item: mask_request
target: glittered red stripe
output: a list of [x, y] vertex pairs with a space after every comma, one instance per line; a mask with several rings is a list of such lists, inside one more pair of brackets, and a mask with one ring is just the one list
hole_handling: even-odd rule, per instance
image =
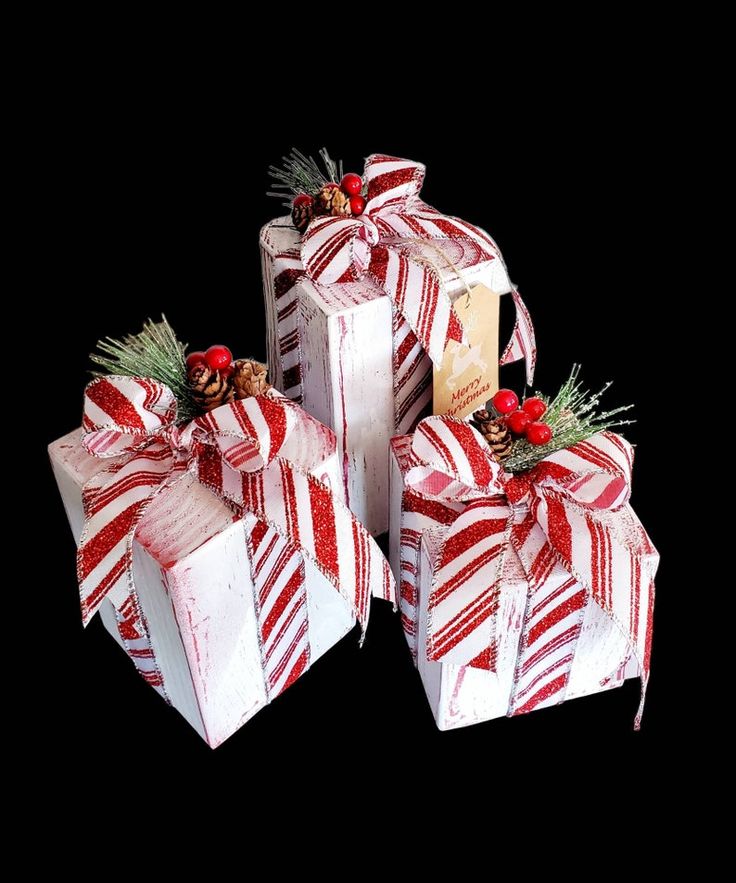
[[85, 580], [94, 569], [105, 557], [130, 531], [141, 504], [137, 502], [128, 507], [115, 517], [103, 528], [80, 548], [78, 556], [78, 566], [80, 579]]
[[99, 408], [111, 417], [115, 424], [122, 427], [145, 431], [145, 426], [138, 412], [128, 398], [111, 383], [104, 378], [89, 385], [86, 390], [86, 397]]

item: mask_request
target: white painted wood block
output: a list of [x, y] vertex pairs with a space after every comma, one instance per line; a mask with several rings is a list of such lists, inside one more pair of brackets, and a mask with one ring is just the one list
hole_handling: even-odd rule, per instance
[[[219, 745], [268, 702], [261, 662], [256, 609], [246, 537], [257, 521], [252, 514], [234, 522], [232, 511], [191, 476], [186, 476], [152, 502], [141, 522], [134, 546], [134, 579], [156, 657], [171, 703], [212, 747]], [[349, 604], [312, 563], [305, 561], [310, 657], [312, 663], [351, 630], [355, 622]], [[80, 491], [85, 482], [110, 462], [90, 456], [81, 446], [81, 430], [76, 430], [49, 446], [51, 461], [75, 540], [79, 542], [84, 520]], [[337, 454], [333, 454], [312, 471], [342, 496], [342, 476]], [[100, 610], [105, 627], [120, 644], [113, 606], [106, 600]]]
[[[435, 561], [443, 531], [441, 527], [423, 532], [418, 552], [417, 567], [416, 664], [438, 728], [442, 730], [454, 729], [505, 716], [511, 705], [518, 650], [522, 637], [527, 598], [527, 586], [517, 557], [509, 555], [504, 558], [504, 589], [499, 616], [500, 629], [496, 671], [491, 671], [427, 660], [426, 656], [428, 600]], [[589, 600], [585, 609], [567, 689], [566, 701], [621, 686], [625, 679], [639, 677], [639, 667], [634, 657], [630, 655], [626, 638], [595, 602]], [[398, 586], [401, 578], [401, 536], [403, 476], [396, 450], [401, 450], [394, 441], [391, 460], [391, 524], [389, 541], [390, 561]], [[633, 523], [640, 523], [629, 506], [626, 516]], [[658, 557], [655, 552], [647, 566], [655, 570]]]
[[[301, 353], [288, 358], [301, 360], [304, 408], [335, 431], [343, 467], [348, 504], [371, 533], [377, 535], [388, 530], [389, 443], [393, 434], [411, 431], [431, 400], [431, 361], [424, 354], [402, 388], [401, 401], [408, 403], [398, 420], [394, 392], [394, 362], [393, 319], [390, 300], [371, 281], [319, 286], [304, 278], [297, 285]], [[268, 330], [268, 364], [273, 384], [284, 390], [284, 364], [279, 350], [278, 307], [273, 272], [276, 256], [292, 251], [297, 257], [300, 238], [287, 217], [276, 219], [263, 228], [260, 239], [264, 292]], [[448, 268], [442, 272], [445, 288], [453, 301], [466, 290], [465, 285], [482, 283], [502, 295], [512, 288], [502, 261], [496, 260], [463, 269], [461, 279]], [[438, 261], [436, 251], [427, 249], [427, 260]]]

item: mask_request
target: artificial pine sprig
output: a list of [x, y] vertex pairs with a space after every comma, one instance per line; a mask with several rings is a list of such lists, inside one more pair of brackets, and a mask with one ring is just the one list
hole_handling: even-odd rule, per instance
[[506, 471], [514, 473], [528, 470], [545, 457], [555, 452], [572, 446], [604, 430], [633, 423], [629, 420], [612, 419], [617, 415], [630, 409], [633, 405], [623, 406], [600, 413], [595, 413], [602, 396], [612, 384], [607, 382], [598, 393], [591, 394], [578, 379], [580, 366], [576, 364], [572, 369], [571, 374], [556, 396], [551, 400], [537, 393], [548, 406], [543, 418], [553, 431], [552, 439], [547, 445], [535, 446], [522, 438], [514, 442], [510, 456], [502, 464]]
[[[185, 361], [186, 344], [180, 342], [163, 314], [160, 323], [149, 319], [145, 322], [142, 331], [119, 340], [108, 337], [99, 341], [96, 346], [97, 351], [89, 355], [92, 362], [103, 368], [105, 373], [151, 378], [167, 385], [177, 398], [177, 420], [182, 422], [193, 418], [198, 412], [192, 397], [188, 382]], [[93, 371], [94, 376], [103, 376], [103, 371]]]
[[292, 148], [290, 154], [282, 157], [283, 167], [273, 165], [269, 166], [269, 176], [274, 180], [273, 189], [266, 195], [284, 199], [283, 205], [291, 208], [293, 197], [302, 194], [314, 195], [327, 183], [339, 183], [343, 175], [342, 159], [335, 164], [325, 147], [318, 152], [325, 169], [323, 171], [313, 157], [305, 155], [296, 148]]

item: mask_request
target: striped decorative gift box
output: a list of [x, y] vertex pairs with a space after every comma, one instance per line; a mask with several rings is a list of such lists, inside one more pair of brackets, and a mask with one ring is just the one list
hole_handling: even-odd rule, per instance
[[81, 604], [85, 623], [98, 611], [105, 627], [126, 652], [143, 678], [180, 712], [210, 746], [216, 747], [300, 676], [359, 621], [365, 626], [371, 593], [391, 599], [394, 582], [379, 548], [343, 504], [342, 475], [333, 433], [275, 391], [218, 407], [187, 424], [175, 424], [176, 404], [168, 387], [142, 378], [112, 376], [92, 382], [86, 390], [84, 426], [49, 445], [51, 461], [72, 530], [77, 541]]
[[290, 397], [335, 431], [345, 480], [347, 502], [374, 536], [388, 530], [389, 441], [394, 434], [409, 432], [432, 407], [432, 364], [440, 362], [448, 341], [463, 335], [450, 303], [478, 282], [500, 295], [512, 293], [518, 317], [513, 337], [501, 358], [502, 364], [526, 357], [531, 377], [535, 354], [533, 332], [527, 311], [511, 283], [498, 247], [486, 232], [457, 218], [442, 215], [418, 198], [425, 170], [419, 163], [386, 156], [371, 156], [366, 163], [367, 205], [360, 217], [330, 217], [313, 219], [302, 238], [286, 216], [264, 226], [260, 239], [268, 331], [269, 370], [274, 383]]
[[621, 685], [626, 678], [641, 678], [642, 698], [636, 725], [640, 721], [649, 669], [655, 572], [660, 558], [628, 502], [633, 449], [620, 436], [607, 432], [551, 455], [521, 477], [506, 475], [487, 455], [487, 446], [468, 424], [435, 416], [421, 422], [414, 435], [392, 439], [390, 557], [398, 588], [402, 625], [439, 729], [452, 729], [507, 715], [520, 714]]

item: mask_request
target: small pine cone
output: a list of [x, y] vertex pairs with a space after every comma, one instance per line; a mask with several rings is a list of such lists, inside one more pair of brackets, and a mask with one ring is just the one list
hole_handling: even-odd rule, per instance
[[266, 366], [252, 359], [240, 359], [234, 362], [234, 370], [231, 378], [236, 398], [241, 399], [262, 394], [268, 391], [271, 387], [266, 378], [268, 370]]
[[473, 413], [472, 424], [483, 436], [488, 444], [495, 458], [500, 462], [510, 456], [513, 440], [510, 431], [504, 420], [495, 418], [484, 408]]
[[325, 185], [315, 197], [314, 212], [317, 215], [351, 216], [351, 212], [350, 197], [343, 193], [337, 185]]
[[292, 211], [292, 221], [297, 230], [303, 234], [314, 215], [314, 210], [312, 204], [305, 203], [293, 206]]
[[194, 401], [202, 410], [206, 412], [232, 401], [234, 397], [234, 392], [230, 380], [222, 376], [219, 371], [210, 369], [207, 365], [202, 363], [193, 365], [188, 374], [188, 380]]

